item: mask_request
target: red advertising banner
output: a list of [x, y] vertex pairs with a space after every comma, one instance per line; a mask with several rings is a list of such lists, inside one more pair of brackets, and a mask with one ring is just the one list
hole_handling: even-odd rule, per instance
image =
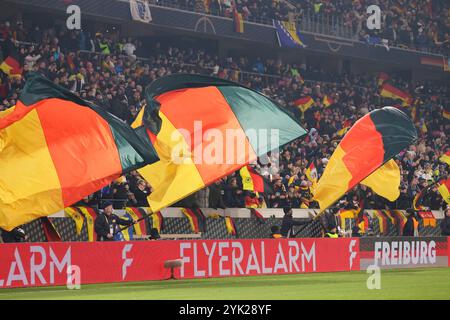
[[160, 280], [170, 277], [170, 271], [163, 267], [166, 260], [183, 259], [183, 266], [175, 271], [176, 278], [196, 278], [261, 275], [359, 270], [360, 266], [359, 247], [359, 239], [343, 238], [341, 239], [276, 239], [227, 240], [163, 241], [150, 241], [90, 243], [86, 242], [11, 244], [0, 245], [0, 288], [35, 286], [65, 285], [79, 275], [81, 284], [129, 281]]

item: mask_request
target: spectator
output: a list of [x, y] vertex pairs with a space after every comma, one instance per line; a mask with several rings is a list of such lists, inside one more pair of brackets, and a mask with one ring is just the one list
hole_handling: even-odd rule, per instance
[[284, 207], [283, 209], [284, 215], [280, 231], [281, 235], [286, 238], [290, 238], [293, 234], [293, 227], [296, 226], [300, 226], [308, 224], [312, 221], [310, 219], [303, 221], [295, 221], [293, 218], [293, 213], [292, 208], [288, 207]]
[[113, 211], [114, 211], [112, 202], [107, 201], [104, 204], [100, 214], [95, 218], [94, 228], [97, 235], [97, 241], [114, 241], [114, 235], [120, 231], [119, 225], [126, 226], [132, 225], [135, 222], [123, 219], [114, 214]]
[[218, 208], [225, 209], [225, 204], [223, 200], [223, 197], [225, 193], [224, 190], [224, 186], [222, 180], [218, 180], [213, 183], [213, 184], [209, 186], [209, 207], [212, 208], [216, 209]]
[[450, 236], [450, 205], [447, 205], [447, 206], [445, 210], [445, 215], [444, 219], [441, 223], [440, 227], [441, 227], [442, 236]]

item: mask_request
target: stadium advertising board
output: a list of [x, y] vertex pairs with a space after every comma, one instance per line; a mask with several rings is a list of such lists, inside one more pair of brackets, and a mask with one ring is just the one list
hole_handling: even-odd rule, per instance
[[67, 285], [68, 275], [73, 275], [73, 269], [79, 270], [81, 284], [129, 281], [158, 280], [167, 279], [170, 275], [170, 270], [164, 268], [164, 261], [182, 258], [184, 263], [182, 268], [175, 270], [176, 278], [192, 278], [242, 276], [315, 272], [359, 270], [358, 239], [345, 238], [347, 239], [291, 239], [225, 240], [175, 241], [148, 241], [97, 243], [82, 242], [17, 244], [5, 244], [0, 246], [0, 288], [38, 286]]
[[448, 254], [448, 238], [444, 237], [426, 237], [418, 238], [410, 237], [370, 238], [360, 238], [360, 256], [361, 270], [365, 270], [370, 265], [376, 265], [382, 268], [391, 269], [398, 268], [442, 267], [449, 265]]

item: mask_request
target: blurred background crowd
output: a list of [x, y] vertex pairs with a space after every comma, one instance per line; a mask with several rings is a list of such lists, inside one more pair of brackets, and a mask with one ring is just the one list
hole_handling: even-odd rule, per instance
[[[218, 52], [202, 46], [201, 41], [192, 46], [181, 46], [177, 43], [144, 42], [140, 39], [120, 37], [118, 32], [70, 31], [58, 26], [44, 27], [31, 22], [26, 25], [19, 21], [0, 21], [0, 39], [3, 51], [14, 45], [25, 72], [32, 70], [39, 72], [58, 84], [71, 90], [84, 99], [91, 101], [130, 124], [145, 102], [144, 88], [157, 78], [174, 73], [201, 73], [235, 81], [265, 94], [278, 102], [309, 131], [307, 136], [291, 143], [278, 152], [268, 153], [269, 164], [253, 163], [255, 170], [269, 181], [273, 191], [261, 195], [242, 190], [242, 182], [238, 171], [184, 200], [177, 205], [208, 207], [283, 207], [306, 208], [316, 207], [311, 194], [312, 183], [305, 173], [312, 163], [320, 177], [331, 155], [348, 127], [365, 114], [379, 107], [395, 104], [414, 119], [420, 138], [417, 144], [402, 152], [396, 159], [402, 171], [401, 193], [399, 199], [393, 203], [379, 197], [366, 187], [360, 185], [346, 195], [348, 207], [358, 207], [364, 198], [366, 208], [406, 209], [411, 207], [414, 196], [427, 185], [448, 174], [448, 166], [438, 160], [449, 148], [448, 138], [449, 122], [442, 114], [449, 108], [449, 83], [430, 82], [414, 83], [394, 74], [389, 75], [391, 84], [413, 96], [414, 102], [408, 107], [384, 98], [379, 94], [379, 73], [357, 75], [345, 73], [338, 74], [316, 65], [288, 63], [277, 59], [265, 59], [232, 53], [220, 59]], [[391, 35], [397, 34], [399, 43], [408, 38], [400, 35], [405, 28], [413, 35], [409, 44], [416, 43], [423, 33], [430, 43], [448, 50], [448, 33], [440, 34], [442, 23], [448, 26], [448, 2], [433, 2], [441, 7], [418, 11], [418, 7], [426, 5], [428, 1], [400, 1], [377, 1], [382, 5], [399, 12], [395, 19], [387, 12], [385, 19], [392, 19]], [[96, 206], [101, 199], [116, 199], [115, 206], [147, 206], [147, 195], [153, 190], [134, 172], [82, 200], [80, 204]], [[355, 25], [363, 1], [302, 1], [294, 2], [297, 12], [319, 7], [319, 11], [337, 14]], [[249, 14], [274, 18], [285, 18], [288, 11], [279, 2], [249, 0], [238, 2], [238, 8], [247, 8]], [[11, 78], [0, 72], [0, 112], [14, 106], [24, 83], [24, 78]], [[424, 204], [432, 209], [439, 209], [444, 204], [435, 187]], [[304, 97], [311, 97], [313, 101], [310, 107], [303, 113], [294, 102]], [[332, 101], [331, 105], [324, 104], [325, 97]], [[219, 3], [210, 1], [211, 10]], [[427, 17], [422, 12], [430, 12]]]

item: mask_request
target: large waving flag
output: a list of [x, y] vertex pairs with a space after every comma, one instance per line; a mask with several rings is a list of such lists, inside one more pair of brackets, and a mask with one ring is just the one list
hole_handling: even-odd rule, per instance
[[[392, 107], [386, 107], [371, 112], [358, 120], [341, 141], [331, 157], [314, 191], [314, 197], [319, 203], [322, 212], [341, 197], [350, 189], [370, 175], [417, 139], [417, 132], [409, 117], [401, 111]], [[384, 185], [395, 184], [399, 183], [398, 179], [395, 175], [382, 175], [378, 178], [383, 180]]]
[[159, 160], [150, 142], [141, 137], [129, 126], [119, 119], [100, 108], [77, 97], [68, 90], [58, 86], [37, 73], [30, 73], [15, 107], [0, 114], [0, 227], [8, 230], [42, 216], [50, 215], [71, 205], [86, 196], [100, 189], [123, 174]]
[[295, 22], [291, 22], [283, 21], [273, 20], [274, 25], [276, 29], [278, 39], [280, 47], [301, 48], [306, 47], [301, 34], [296, 25]]
[[[146, 90], [147, 105], [139, 114], [132, 126], [138, 126], [151, 121], [156, 129], [161, 128], [156, 136], [152, 132], [148, 131], [154, 142], [160, 161], [140, 169], [139, 173], [151, 184], [153, 191], [148, 198], [151, 210], [155, 212], [176, 202], [250, 163], [268, 152], [304, 135], [306, 131], [277, 104], [263, 95], [233, 82], [207, 76], [177, 74], [155, 80]], [[162, 122], [153, 121], [158, 112]]]

